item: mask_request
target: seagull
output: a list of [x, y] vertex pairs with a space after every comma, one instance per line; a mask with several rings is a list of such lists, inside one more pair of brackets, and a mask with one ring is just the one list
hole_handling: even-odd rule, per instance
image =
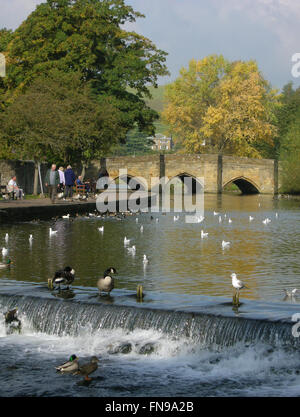
[[62, 218], [65, 219], [69, 219], [70, 215], [71, 214], [66, 214], [68, 215], [63, 215]]
[[251, 221], [255, 218], [250, 215], [249, 218], [250, 223]]
[[104, 230], [104, 226], [100, 226], [102, 227], [98, 227], [98, 231], [100, 232], [103, 232]]
[[53, 228], [49, 228], [49, 235], [51, 236], [56, 234], [58, 232], [51, 229]]
[[232, 223], [232, 221], [229, 217], [228, 222], [228, 223]]
[[237, 279], [237, 275], [234, 273], [231, 274], [232, 280], [232, 286], [235, 288], [236, 292], [236, 293], [233, 300], [234, 304], [240, 305], [239, 304], [239, 293], [240, 289], [247, 288], [247, 289], [249, 288], [245, 286], [243, 282]]
[[[156, 223], [160, 222], [159, 221], [158, 217], [157, 219], [156, 217]], [[179, 216], [178, 215], [178, 217], [179, 217]]]
[[278, 218], [278, 213], [276, 211], [275, 217]]
[[29, 242], [32, 243], [33, 237], [33, 236], [31, 233], [29, 237]]
[[143, 258], [143, 263], [146, 264], [147, 264], [149, 260], [148, 260], [146, 255], [144, 253]]
[[198, 216], [200, 217], [196, 216], [197, 222], [198, 223], [200, 223], [205, 219], [202, 215]]
[[219, 212], [215, 212], [214, 210], [213, 214], [214, 216], [219, 215]]
[[5, 236], [5, 241], [8, 242], [9, 236], [7, 232]]
[[219, 217], [219, 223], [223, 222], [222, 221], [222, 219], [220, 215]]
[[138, 218], [136, 218], [136, 223], [138, 223]]
[[4, 247], [2, 249], [2, 255], [5, 256], [8, 254], [8, 249]]
[[296, 294], [299, 290], [295, 288], [296, 289], [290, 290], [284, 289], [285, 292], [287, 297], [292, 297], [296, 296]]
[[174, 216], [174, 222], [179, 220], [179, 216]]
[[143, 224], [140, 228], [140, 231], [142, 234], [143, 230]]
[[208, 235], [207, 231], [206, 234], [202, 229], [201, 231], [201, 237], [202, 239], [208, 236]]
[[228, 241], [224, 241], [223, 239], [222, 244], [222, 249], [224, 249], [230, 246], [230, 242]]
[[127, 239], [125, 235], [124, 240], [124, 246], [128, 245], [130, 243], [130, 239]]
[[265, 224], [265, 225], [271, 222], [272, 221], [268, 218], [267, 218], [261, 222]]
[[135, 245], [131, 246], [133, 247], [127, 248], [129, 252], [133, 255], [135, 255], [136, 249]]

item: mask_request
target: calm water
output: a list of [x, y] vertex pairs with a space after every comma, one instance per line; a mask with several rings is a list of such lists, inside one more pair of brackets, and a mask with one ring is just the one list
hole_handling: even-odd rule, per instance
[[[253, 309], [272, 303], [274, 314], [282, 307], [296, 311], [299, 299], [285, 301], [283, 288], [300, 288], [299, 270], [300, 224], [299, 202], [283, 200], [277, 201], [265, 196], [224, 196], [205, 195], [205, 220], [198, 224], [185, 224], [183, 213], [175, 223], [172, 215], [148, 214], [128, 217], [121, 221], [111, 218], [80, 217], [71, 221], [62, 219], [37, 223], [33, 222], [0, 227], [0, 247], [7, 247], [14, 263], [10, 270], [0, 270], [0, 315], [17, 302], [23, 325], [22, 334], [7, 335], [4, 324], [0, 320], [0, 396], [246, 396], [300, 396], [300, 359], [298, 351], [281, 345], [280, 335], [284, 334], [271, 328], [272, 342], [259, 337], [260, 322], [256, 323], [258, 336], [247, 341], [242, 337], [249, 327], [239, 329], [234, 318], [220, 329], [217, 321], [207, 323], [210, 336], [219, 331], [219, 345], [200, 342], [201, 327], [196, 327], [192, 317], [181, 323], [172, 313], [163, 320], [148, 312], [142, 326], [129, 322], [124, 311], [111, 315], [109, 303], [95, 298], [97, 279], [107, 267], [114, 266], [118, 272], [115, 285], [116, 289], [111, 295], [112, 302], [124, 293], [135, 292], [137, 284], [142, 284], [147, 294], [159, 294], [156, 299], [191, 298], [195, 304], [200, 296], [232, 297], [230, 273], [235, 272], [251, 289], [243, 291], [241, 298], [249, 299]], [[76, 270], [73, 300], [60, 301], [55, 312], [47, 300], [39, 299], [39, 291], [44, 292], [50, 301], [52, 296], [46, 288], [46, 283], [56, 270], [68, 264]], [[84, 361], [95, 355], [100, 356], [100, 365], [91, 384], [83, 385], [79, 377], [56, 374], [54, 368], [74, 353]], [[37, 301], [19, 301], [1, 297], [1, 293], [11, 286], [11, 292], [20, 281], [39, 283], [36, 293]], [[95, 305], [93, 311], [81, 304], [77, 311], [74, 304], [80, 293], [87, 294]], [[137, 247], [135, 256], [130, 255], [124, 245], [125, 235]], [[104, 313], [97, 309], [97, 303], [106, 307], [105, 313], [110, 321], [103, 325]], [[56, 236], [49, 238], [49, 226], [58, 231]], [[221, 240], [230, 241], [230, 247], [222, 250]], [[150, 260], [145, 269], [142, 261], [144, 253]], [[153, 347], [147, 355], [143, 349], [148, 343]], [[208, 233], [208, 237], [201, 240], [201, 229]], [[119, 349], [125, 345], [131, 346], [127, 353]], [[212, 214], [214, 210], [220, 212], [222, 220]], [[47, 327], [39, 326], [39, 321], [47, 321]], [[272, 221], [266, 225], [261, 222], [267, 217]], [[33, 234], [33, 244], [29, 245], [29, 234]], [[231, 347], [225, 342], [234, 336]], [[7, 244], [4, 238], [6, 233], [10, 234]], [[104, 233], [98, 231], [99, 226], [104, 226]], [[255, 218], [249, 223], [249, 215]]]

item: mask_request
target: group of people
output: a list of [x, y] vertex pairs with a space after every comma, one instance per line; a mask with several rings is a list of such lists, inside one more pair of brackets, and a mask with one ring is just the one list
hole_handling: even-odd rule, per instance
[[51, 168], [47, 171], [45, 179], [45, 184], [48, 189], [49, 196], [53, 204], [58, 193], [63, 193], [63, 197], [64, 199], [73, 197], [73, 188], [75, 184], [85, 186], [86, 192], [89, 193], [89, 186], [87, 183], [83, 183], [83, 179], [80, 175], [76, 180], [76, 176], [70, 164], [67, 167], [65, 171], [63, 167], [61, 167], [57, 170], [56, 164], [52, 164]]

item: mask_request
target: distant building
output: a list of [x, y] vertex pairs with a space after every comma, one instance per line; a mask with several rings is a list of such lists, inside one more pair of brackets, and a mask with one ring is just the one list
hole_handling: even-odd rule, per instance
[[151, 149], [154, 150], [171, 150], [173, 147], [173, 141], [171, 137], [167, 137], [159, 133], [157, 134], [155, 134], [155, 136], [148, 137], [147, 139], [151, 140], [154, 142], [151, 146]]

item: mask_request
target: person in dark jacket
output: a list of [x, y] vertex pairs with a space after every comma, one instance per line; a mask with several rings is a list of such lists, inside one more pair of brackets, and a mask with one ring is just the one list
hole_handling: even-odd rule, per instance
[[70, 197], [71, 198], [72, 198], [73, 192], [73, 188], [75, 181], [76, 177], [75, 174], [70, 165], [68, 165], [66, 171], [64, 172], [65, 176], [65, 191], [64, 198]]
[[56, 170], [56, 166], [57, 165], [53, 164], [46, 174], [45, 183], [46, 187], [48, 187], [49, 192], [49, 196], [51, 200], [52, 203], [54, 203], [57, 192], [57, 186], [59, 185], [60, 181], [60, 179], [58, 171]]

